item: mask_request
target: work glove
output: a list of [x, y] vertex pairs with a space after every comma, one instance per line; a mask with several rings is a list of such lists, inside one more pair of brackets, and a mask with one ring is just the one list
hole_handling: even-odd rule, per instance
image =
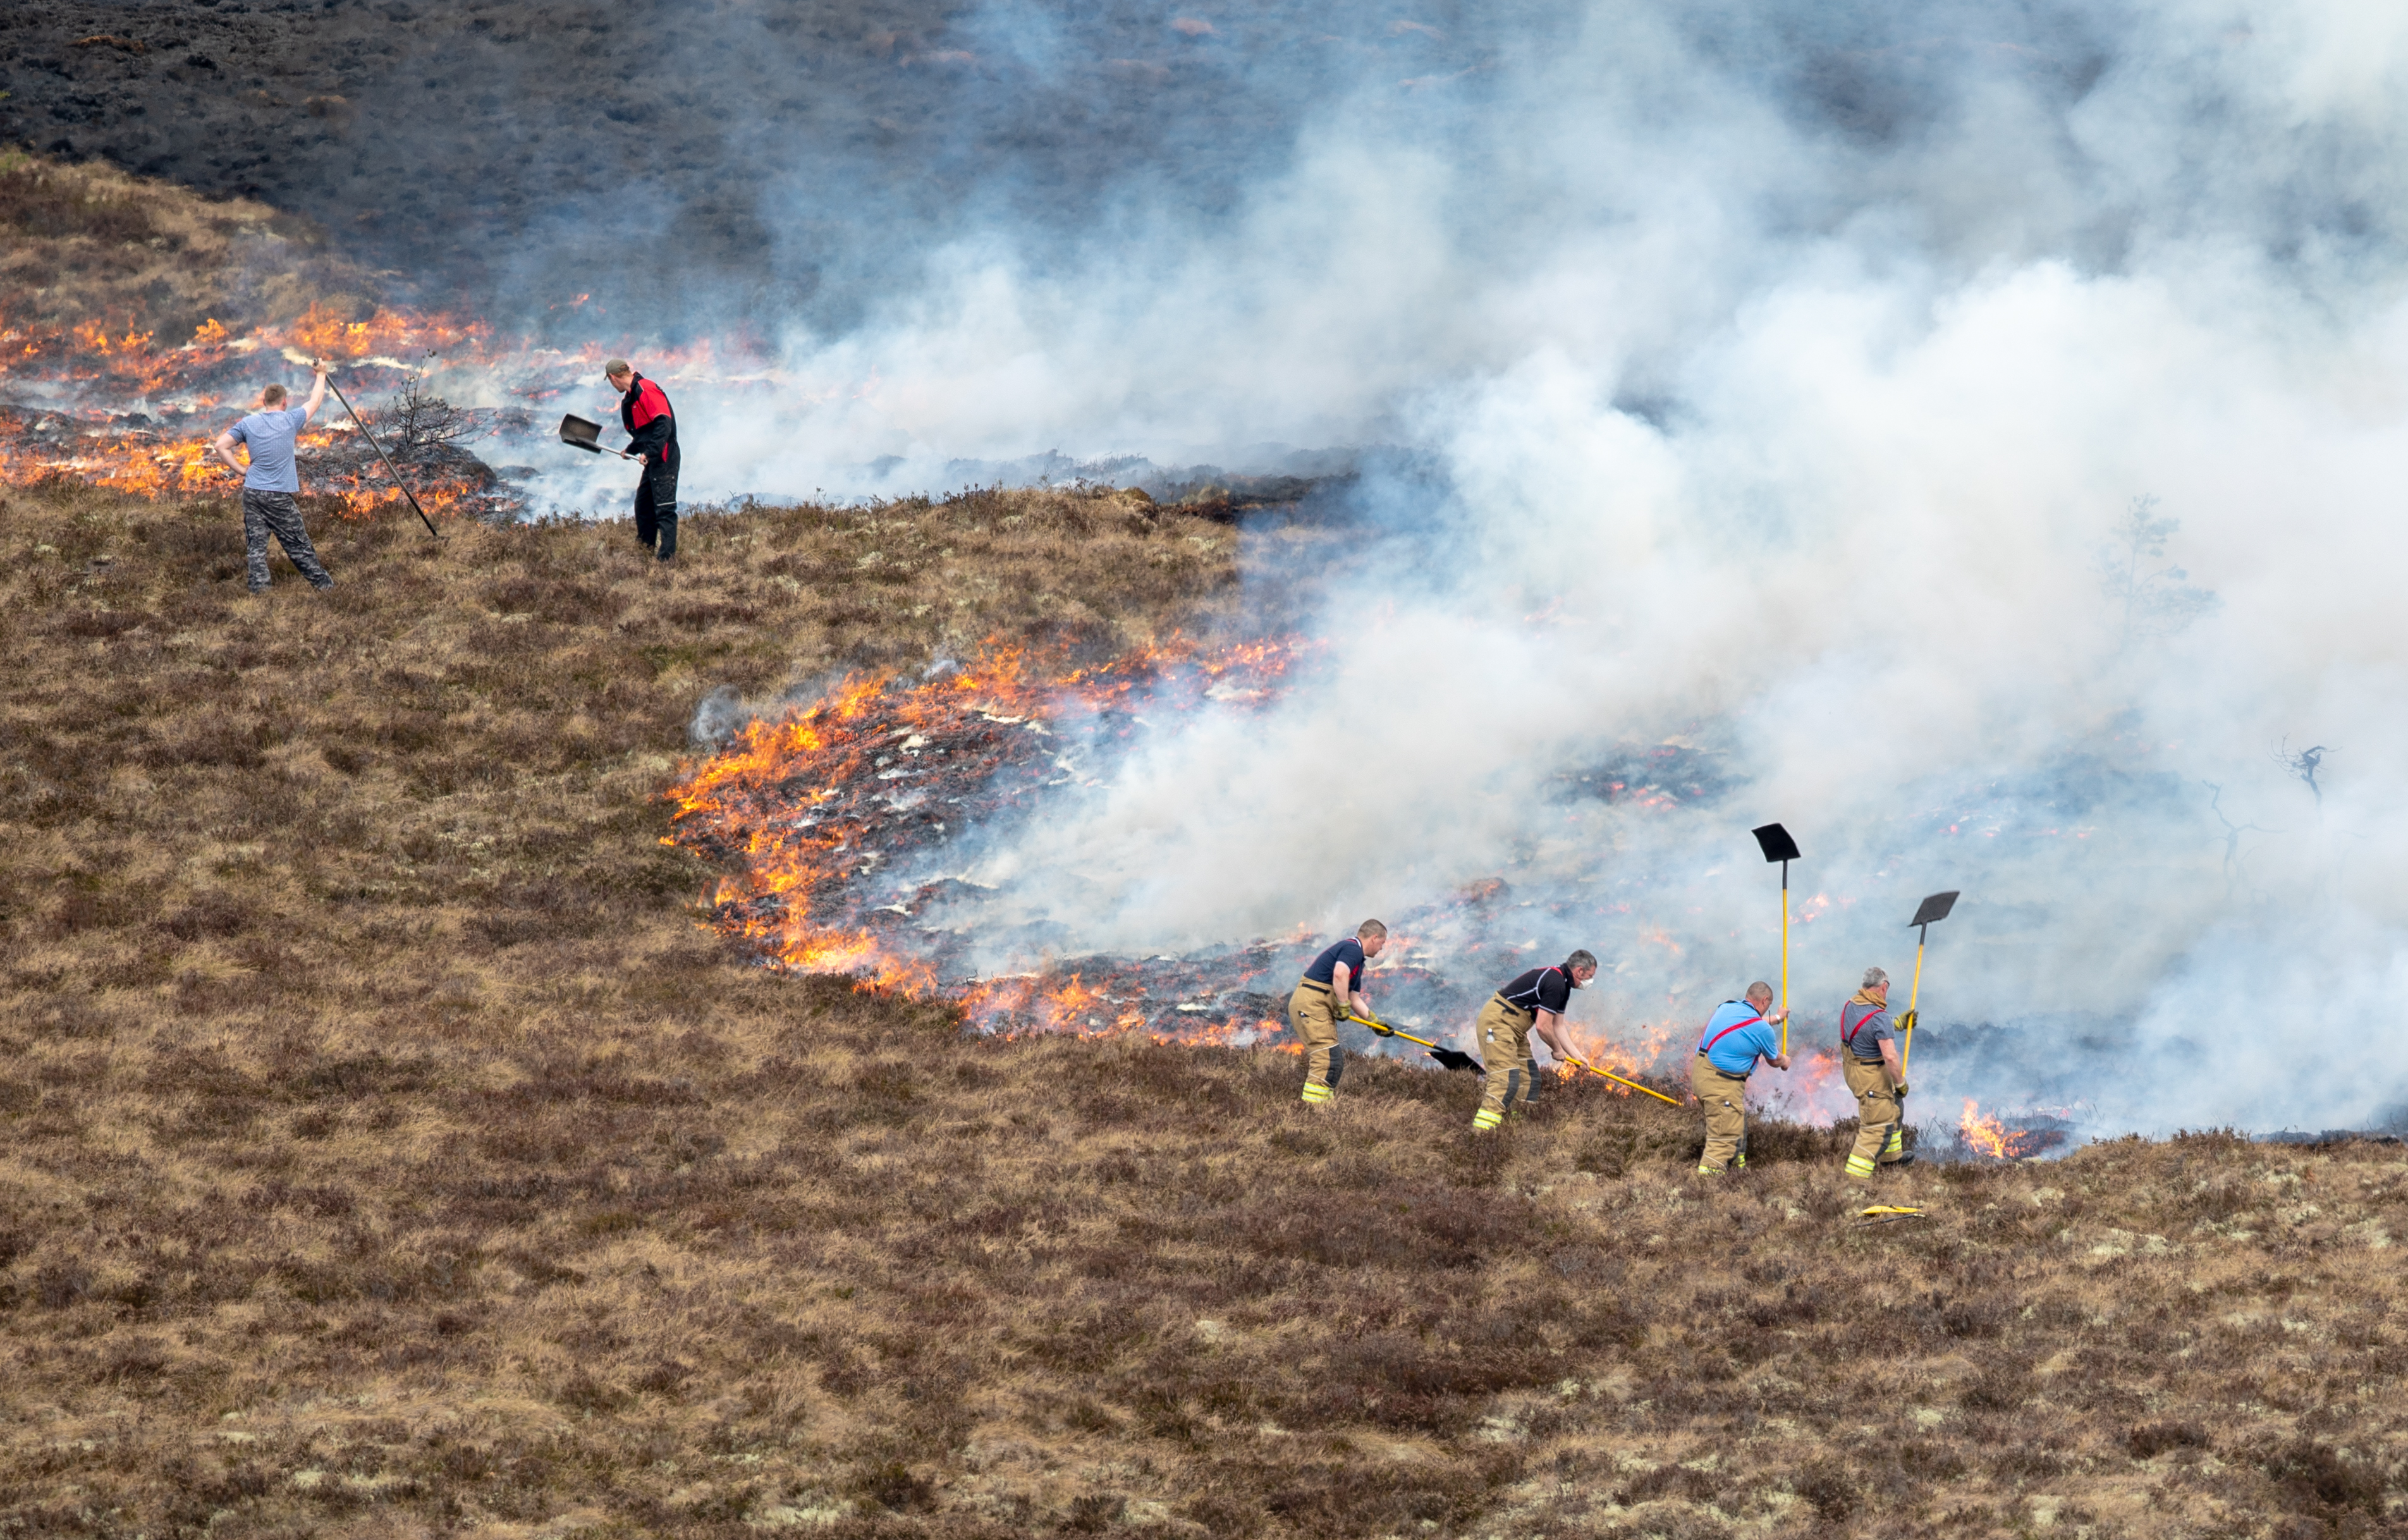
[[1918, 1020], [1918, 1011], [1910, 1008], [1899, 1020], [1898, 1024], [1901, 1031], [1911, 1033], [1914, 1029]]
[[1895, 1086], [1893, 1094], [1898, 1099], [1902, 1101], [1907, 1096], [1909, 1087], [1906, 1082], [1901, 1081]]
[[1367, 1013], [1357, 1015], [1356, 1020], [1379, 1036], [1395, 1036], [1395, 1029], [1381, 1022], [1375, 1017]]

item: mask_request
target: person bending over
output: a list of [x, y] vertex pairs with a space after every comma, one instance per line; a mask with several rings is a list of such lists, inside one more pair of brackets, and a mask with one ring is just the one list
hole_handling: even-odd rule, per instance
[[[249, 592], [257, 596], [270, 587], [266, 540], [272, 531], [292, 565], [319, 591], [333, 587], [333, 579], [321, 561], [307, 532], [297, 504], [299, 486], [295, 452], [296, 438], [323, 402], [329, 383], [323, 365], [313, 365], [314, 384], [306, 404], [289, 408], [287, 388], [277, 382], [263, 388], [254, 410], [217, 437], [211, 447], [218, 460], [244, 481], [241, 496]], [[249, 466], [234, 456], [236, 442], [247, 446]]]
[[656, 549], [659, 561], [667, 562], [676, 554], [680, 459], [676, 422], [670, 403], [659, 385], [634, 371], [628, 361], [614, 358], [606, 364], [606, 377], [612, 387], [621, 393], [620, 414], [631, 440], [624, 456], [641, 459], [645, 468], [635, 495], [634, 512], [638, 542], [647, 549]]
[[1561, 1032], [1561, 1019], [1572, 989], [1584, 986], [1597, 975], [1598, 960], [1587, 950], [1576, 950], [1561, 964], [1525, 971], [1499, 989], [1484, 1007], [1475, 1023], [1475, 1042], [1484, 1065], [1484, 1095], [1471, 1125], [1476, 1132], [1499, 1127], [1508, 1110], [1519, 1101], [1526, 1108], [1535, 1102], [1538, 1091], [1538, 1068], [1527, 1043], [1533, 1028], [1560, 1060], [1573, 1056]]
[[1318, 954], [1289, 998], [1289, 1020], [1304, 1048], [1306, 1077], [1300, 1100], [1309, 1106], [1330, 1103], [1342, 1073], [1344, 1056], [1339, 1042], [1338, 1022], [1350, 1015], [1373, 1016], [1371, 1002], [1361, 991], [1362, 977], [1369, 961], [1381, 954], [1388, 935], [1385, 925], [1377, 919], [1365, 920], [1353, 936], [1337, 942]]

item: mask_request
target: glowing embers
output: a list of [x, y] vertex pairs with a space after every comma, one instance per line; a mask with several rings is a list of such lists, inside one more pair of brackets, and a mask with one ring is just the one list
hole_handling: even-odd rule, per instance
[[675, 842], [742, 868], [716, 892], [711, 923], [750, 942], [776, 965], [803, 971], [855, 973], [869, 986], [957, 998], [982, 1028], [993, 1030], [1150, 1031], [1188, 1040], [1237, 1041], [1240, 1034], [1275, 1029], [1276, 1000], [1248, 987], [1268, 971], [1288, 966], [1291, 948], [1266, 945], [1204, 959], [1087, 959], [1049, 971], [982, 980], [961, 977], [965, 936], [924, 921], [951, 900], [980, 896], [967, 883], [926, 875], [926, 859], [973, 828], [986, 830], [1058, 789], [1100, 784], [1102, 762], [1146, 731], [1140, 711], [1178, 713], [1211, 699], [1227, 706], [1268, 698], [1299, 651], [1288, 640], [1209, 647], [1176, 640], [1096, 668], [1072, 668], [1063, 656], [1001, 646], [916, 681], [849, 678], [803, 712], [750, 724], [734, 744], [673, 789]]

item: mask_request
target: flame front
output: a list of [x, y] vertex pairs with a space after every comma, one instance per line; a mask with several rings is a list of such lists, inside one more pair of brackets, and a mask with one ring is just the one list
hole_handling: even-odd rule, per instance
[[[1127, 736], [1137, 726], [1129, 707], [1165, 691], [1226, 702], [1267, 699], [1301, 650], [1291, 640], [1206, 647], [1178, 638], [1099, 667], [1081, 668], [1029, 648], [992, 643], [967, 666], [912, 684], [856, 675], [799, 713], [751, 723], [726, 751], [700, 764], [667, 795], [675, 805], [673, 842], [738, 866], [715, 890], [711, 923], [789, 971], [853, 974], [865, 988], [953, 999], [987, 1030], [1149, 1031], [1187, 1041], [1245, 1041], [1281, 1027], [1268, 1014], [1218, 1011], [1179, 999], [1184, 986], [1202, 987], [1204, 971], [1167, 959], [1128, 960], [1101, 974], [1085, 969], [944, 981], [948, 936], [910, 923], [944, 897], [945, 883], [928, 883], [894, 903], [871, 904], [870, 883], [1031, 796], [1064, 785], [1098, 784], [1076, 756], [1095, 740]], [[1273, 965], [1276, 946], [1210, 969], [1212, 998], [1241, 988]], [[1072, 717], [1086, 730], [1073, 741], [1058, 731]]]

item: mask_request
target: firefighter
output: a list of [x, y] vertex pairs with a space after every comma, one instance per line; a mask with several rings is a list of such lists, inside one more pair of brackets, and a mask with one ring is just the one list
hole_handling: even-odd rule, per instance
[[1364, 921], [1353, 936], [1339, 941], [1318, 954], [1289, 998], [1289, 1022], [1303, 1044], [1306, 1074], [1301, 1099], [1306, 1105], [1329, 1104], [1342, 1073], [1344, 1053], [1339, 1043], [1338, 1022], [1350, 1015], [1373, 1017], [1372, 1004], [1359, 987], [1368, 962], [1381, 954], [1387, 937], [1386, 926], [1376, 918]]
[[1744, 1169], [1746, 1163], [1744, 1099], [1747, 1078], [1759, 1059], [1784, 1072], [1790, 1068], [1789, 1058], [1779, 1051], [1776, 1029], [1786, 1014], [1770, 1010], [1773, 995], [1770, 986], [1761, 981], [1749, 985], [1742, 1000], [1727, 1001], [1714, 1012], [1703, 1030], [1691, 1068], [1693, 1087], [1705, 1116], [1706, 1139], [1698, 1171], [1700, 1175], [1721, 1175], [1734, 1167]]
[[1888, 978], [1885, 971], [1875, 966], [1865, 971], [1862, 986], [1842, 1009], [1840, 1023], [1844, 1079], [1859, 1103], [1860, 1128], [1844, 1170], [1850, 1178], [1870, 1180], [1877, 1166], [1905, 1166], [1914, 1159], [1904, 1151], [1901, 1100], [1908, 1091], [1886, 1006]]
[[641, 458], [645, 468], [635, 496], [634, 514], [638, 542], [648, 550], [656, 548], [658, 560], [667, 563], [676, 554], [678, 511], [678, 484], [681, 464], [675, 415], [660, 385], [636, 373], [626, 360], [614, 358], [606, 364], [606, 379], [621, 395], [620, 414], [631, 440], [622, 457]]
[[1538, 1067], [1527, 1043], [1533, 1027], [1559, 1060], [1573, 1056], [1561, 1032], [1561, 1018], [1573, 989], [1585, 986], [1597, 974], [1598, 961], [1587, 950], [1574, 950], [1563, 963], [1525, 971], [1500, 988], [1483, 1008], [1474, 1026], [1475, 1048], [1484, 1063], [1484, 1095], [1471, 1125], [1476, 1132], [1498, 1128], [1513, 1102], [1533, 1103], [1538, 1093]]

